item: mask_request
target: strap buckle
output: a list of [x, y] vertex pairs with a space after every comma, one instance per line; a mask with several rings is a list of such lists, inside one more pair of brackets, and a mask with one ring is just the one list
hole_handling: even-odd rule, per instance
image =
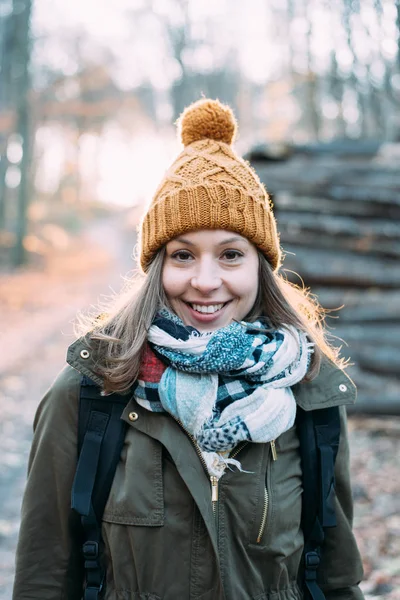
[[309, 570], [315, 571], [317, 570], [320, 564], [320, 559], [319, 554], [315, 551], [310, 551], [305, 554], [305, 565], [306, 569], [311, 569]]
[[316, 582], [317, 578], [317, 571], [320, 563], [320, 559], [319, 555], [317, 551], [310, 551], [305, 554], [305, 579], [306, 583], [312, 582]]
[[99, 546], [98, 542], [90, 541], [86, 541], [83, 545], [83, 547], [82, 547], [84, 559], [88, 561], [97, 559], [99, 556]]
[[83, 600], [99, 600], [99, 594], [101, 593], [103, 585], [102, 586], [102, 583], [100, 587], [92, 587], [90, 586], [86, 587], [84, 593]]

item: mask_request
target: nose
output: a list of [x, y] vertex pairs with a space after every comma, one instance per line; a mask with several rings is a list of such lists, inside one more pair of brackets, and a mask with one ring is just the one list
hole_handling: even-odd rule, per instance
[[191, 286], [203, 294], [208, 295], [221, 286], [222, 280], [217, 268], [213, 265], [212, 261], [202, 261], [198, 265], [194, 274], [191, 280]]

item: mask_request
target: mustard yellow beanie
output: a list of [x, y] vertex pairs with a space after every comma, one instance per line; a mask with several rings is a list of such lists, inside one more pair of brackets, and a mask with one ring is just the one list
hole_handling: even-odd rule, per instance
[[279, 239], [269, 197], [254, 170], [233, 151], [232, 144], [236, 135], [237, 125], [232, 109], [216, 100], [202, 99], [186, 108], [179, 121], [181, 139], [184, 149], [166, 173], [141, 223], [139, 247], [141, 267], [145, 273], [154, 256], [162, 246], [184, 232], [202, 229], [222, 229], [236, 232], [245, 237], [263, 252], [274, 270], [279, 269], [281, 258]]

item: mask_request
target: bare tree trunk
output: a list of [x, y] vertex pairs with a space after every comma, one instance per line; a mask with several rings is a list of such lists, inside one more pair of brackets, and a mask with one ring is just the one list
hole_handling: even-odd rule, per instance
[[[384, 95], [382, 98], [382, 91], [380, 86], [375, 84], [373, 78], [371, 70], [371, 65], [372, 61], [366, 61], [365, 66], [368, 81], [367, 85], [368, 91], [366, 94], [366, 98], [369, 102], [369, 111], [375, 123], [375, 128], [374, 135], [383, 136], [386, 130], [385, 117], [387, 111], [385, 109], [386, 99]], [[369, 39], [369, 45], [373, 48], [374, 40], [369, 25], [365, 23], [363, 23], [364, 30]], [[379, 2], [375, 1], [374, 6], [376, 17], [379, 23], [381, 8]], [[353, 10], [360, 14], [361, 8], [359, 0], [355, 1], [353, 0]]]
[[23, 155], [20, 165], [21, 173], [21, 179], [18, 191], [18, 201], [16, 227], [16, 239], [13, 256], [13, 266], [21, 266], [25, 261], [25, 252], [23, 244], [27, 229], [27, 212], [30, 182], [30, 122], [29, 103], [30, 81], [29, 67], [30, 57], [30, 32], [31, 0], [14, 0], [14, 8], [16, 19], [16, 64], [18, 76], [16, 81], [17, 119], [16, 131], [21, 136]]
[[0, 231], [6, 229], [6, 192], [7, 190], [5, 180], [8, 166], [7, 151], [7, 139], [8, 139], [6, 135], [1, 135], [0, 138]]
[[295, 51], [293, 40], [290, 30], [291, 24], [295, 16], [295, 0], [287, 0], [286, 31], [288, 43], [288, 69], [292, 94], [296, 101], [301, 105], [301, 100], [298, 96], [298, 91], [296, 88], [296, 73], [294, 61]]
[[[10, 42], [12, 39], [12, 28], [13, 26], [12, 15], [7, 15], [0, 18], [0, 114], [10, 110], [10, 97], [11, 89], [10, 66], [11, 51]], [[6, 194], [7, 190], [5, 180], [8, 165], [7, 152], [7, 147], [9, 132], [5, 124], [3, 129], [0, 133], [0, 230], [6, 229]]]
[[396, 13], [396, 17], [397, 39], [397, 49], [396, 66], [398, 71], [400, 72], [400, 0], [395, 0]]
[[343, 98], [344, 86], [343, 81], [338, 72], [338, 65], [336, 55], [334, 50], [331, 51], [331, 67], [328, 79], [329, 91], [336, 102], [338, 110], [338, 115], [335, 121], [336, 127], [336, 133], [343, 139], [346, 135], [346, 124], [343, 115]]
[[307, 22], [306, 47], [307, 69], [307, 75], [306, 90], [307, 90], [305, 106], [308, 106], [308, 113], [311, 130], [314, 138], [318, 140], [320, 135], [321, 121], [318, 100], [318, 79], [314, 71], [312, 48], [312, 25], [311, 14], [308, 8], [308, 1], [306, 0], [303, 5], [304, 16]]
[[179, 10], [183, 22], [177, 26], [171, 23], [166, 23], [167, 32], [170, 42], [172, 54], [179, 65], [181, 70], [181, 74], [180, 79], [171, 87], [171, 101], [173, 109], [173, 120], [177, 119], [185, 107], [192, 101], [191, 94], [191, 83], [190, 74], [185, 63], [184, 54], [192, 44], [189, 9], [189, 4], [188, 0], [176, 0], [176, 9]]
[[350, 82], [357, 94], [357, 101], [360, 114], [361, 130], [362, 128], [361, 135], [368, 135], [367, 127], [365, 98], [363, 95], [362, 89], [360, 89], [360, 82], [355, 72], [355, 67], [360, 64], [354, 49], [353, 40], [353, 35], [350, 18], [352, 13], [353, 5], [351, 0], [343, 0], [342, 18], [342, 22], [346, 35], [348, 48], [352, 55], [353, 59], [353, 69], [351, 73]]

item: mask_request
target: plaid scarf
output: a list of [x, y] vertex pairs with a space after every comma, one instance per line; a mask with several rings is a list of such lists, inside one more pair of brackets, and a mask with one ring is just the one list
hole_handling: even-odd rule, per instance
[[148, 339], [149, 343], [144, 355], [141, 372], [135, 386], [134, 395], [139, 404], [153, 412], [169, 412], [194, 437], [201, 450], [207, 452], [223, 452], [232, 450], [238, 443], [245, 440], [262, 443], [273, 440], [293, 425], [296, 411], [295, 399], [290, 387], [304, 378], [308, 368], [313, 344], [309, 343], [304, 333], [291, 326], [272, 331], [265, 331], [265, 325], [258, 321], [254, 323], [236, 322], [215, 331], [205, 334], [185, 325], [176, 315], [164, 310], [158, 314], [149, 331]]

